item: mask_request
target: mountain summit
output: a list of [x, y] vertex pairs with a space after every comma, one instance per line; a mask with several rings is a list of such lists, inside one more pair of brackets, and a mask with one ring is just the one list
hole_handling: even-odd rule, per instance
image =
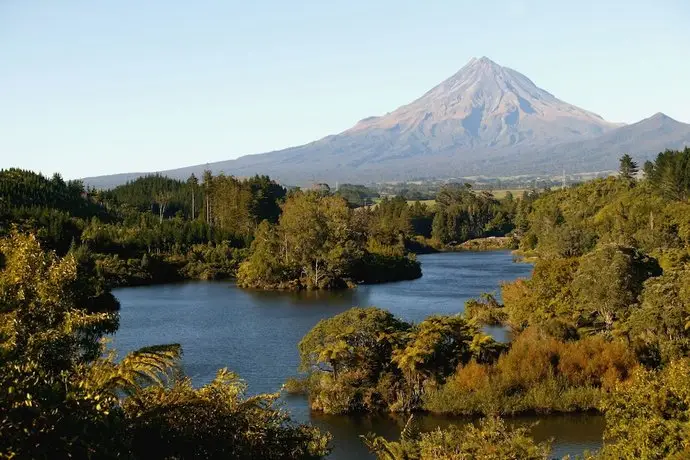
[[529, 78], [514, 70], [499, 65], [486, 57], [472, 59], [458, 72], [410, 104], [404, 106], [385, 116], [369, 118], [345, 133], [352, 134], [368, 130], [397, 130], [400, 135], [421, 133], [427, 138], [438, 138], [438, 147], [464, 148], [483, 147], [490, 148], [512, 146], [518, 144], [542, 144], [572, 140], [596, 136], [617, 127], [597, 115], [561, 101], [548, 92], [536, 86]]
[[[187, 178], [192, 173], [200, 176], [204, 169], [240, 176], [267, 174], [285, 184], [304, 185], [315, 182], [352, 182], [359, 183], [430, 178], [445, 178], [489, 175], [546, 174], [560, 172], [566, 167], [570, 173], [615, 169], [620, 155], [625, 152], [641, 161], [652, 157], [666, 148], [680, 148], [690, 143], [690, 126], [658, 114], [644, 121], [627, 126], [608, 122], [593, 113], [565, 102], [537, 86], [523, 74], [498, 64], [486, 57], [472, 59], [455, 74], [412, 102], [385, 115], [365, 118], [348, 130], [305, 145], [259, 155], [250, 155], [227, 161], [161, 172], [172, 177]], [[143, 175], [134, 173], [84, 179], [87, 184], [103, 187], [113, 186]]]

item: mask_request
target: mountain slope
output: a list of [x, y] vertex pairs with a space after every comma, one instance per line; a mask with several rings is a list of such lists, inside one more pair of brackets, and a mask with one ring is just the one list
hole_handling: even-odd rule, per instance
[[[667, 118], [655, 121], [655, 117], [630, 126], [623, 126], [605, 121], [597, 115], [564, 102], [537, 86], [526, 76], [483, 57], [472, 60], [455, 74], [416, 100], [383, 116], [366, 118], [344, 132], [301, 146], [264, 154], [250, 155], [233, 160], [162, 172], [178, 179], [194, 173], [200, 175], [204, 169], [240, 176], [267, 174], [284, 183], [302, 185], [314, 182], [368, 182], [436, 177], [460, 177], [480, 174], [493, 175], [558, 172], [565, 166], [572, 172], [596, 170], [602, 164], [610, 168], [610, 156], [624, 151], [650, 154], [684, 142], [686, 125]], [[85, 179], [86, 183], [100, 187], [110, 187], [136, 176], [136, 173]]]
[[597, 136], [615, 127], [597, 115], [561, 101], [549, 93], [539, 88], [525, 76], [511, 69], [500, 66], [484, 56], [479, 59], [473, 59], [457, 73], [415, 101], [383, 117], [375, 117], [364, 120], [344, 134], [355, 134], [363, 131], [378, 130], [394, 130], [399, 136], [421, 131], [427, 139], [438, 139], [437, 145], [457, 147], [497, 147], [521, 144], [541, 144], [573, 138]]
[[[662, 113], [657, 113], [651, 117], [615, 130], [593, 139], [567, 143], [549, 147], [531, 155], [525, 155], [520, 162], [522, 168], [533, 173], [554, 172], [554, 168], [559, 167], [571, 172], [614, 170], [618, 168], [620, 156], [624, 153], [630, 154], [641, 165], [644, 161], [654, 159], [658, 153], [668, 149], [681, 149], [690, 145], [690, 124], [681, 123]], [[498, 161], [496, 167], [506, 168], [510, 166], [510, 159], [504, 159], [503, 165]]]

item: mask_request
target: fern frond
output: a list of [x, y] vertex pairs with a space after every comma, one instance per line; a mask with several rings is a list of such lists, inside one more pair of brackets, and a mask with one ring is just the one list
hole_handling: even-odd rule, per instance
[[95, 385], [99, 390], [108, 392], [116, 396], [121, 392], [127, 395], [133, 395], [145, 387], [153, 385], [162, 387], [168, 384], [181, 356], [181, 347], [177, 344], [171, 344], [143, 348], [128, 354], [120, 363], [115, 364], [109, 359], [99, 366], [94, 366], [92, 376]]

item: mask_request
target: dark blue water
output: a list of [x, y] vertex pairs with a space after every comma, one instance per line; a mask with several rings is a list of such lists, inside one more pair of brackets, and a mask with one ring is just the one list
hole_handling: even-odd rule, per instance
[[[431, 314], [450, 314], [462, 312], [465, 301], [487, 291], [497, 293], [501, 282], [530, 276], [532, 265], [514, 263], [509, 251], [432, 254], [419, 256], [424, 276], [418, 280], [359, 287], [353, 290], [335, 292], [289, 293], [241, 290], [230, 282], [194, 282], [156, 286], [117, 289], [115, 294], [122, 304], [120, 326], [112, 345], [123, 353], [148, 345], [166, 343], [181, 343], [184, 352], [183, 367], [198, 386], [212, 379], [217, 369], [225, 367], [237, 373], [247, 382], [251, 393], [278, 391], [287, 378], [295, 375], [299, 361], [297, 343], [319, 320], [333, 316], [354, 306], [374, 306], [385, 308], [406, 321], [419, 321]], [[310, 421], [334, 433], [335, 448], [333, 459], [368, 458], [357, 436], [372, 431], [392, 437], [398, 432], [401, 421], [390, 417], [373, 417], [359, 418], [311, 414], [303, 397], [286, 397], [286, 403], [296, 419]], [[563, 416], [523, 420], [519, 423], [540, 420], [533, 433], [537, 439], [555, 438], [554, 455], [576, 454], [599, 447], [603, 423], [600, 417]], [[436, 417], [424, 417], [422, 423], [428, 428], [462, 421]], [[493, 331], [500, 339], [503, 331]]]

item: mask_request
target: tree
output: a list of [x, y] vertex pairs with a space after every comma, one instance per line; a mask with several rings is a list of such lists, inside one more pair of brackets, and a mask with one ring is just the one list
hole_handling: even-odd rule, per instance
[[195, 218], [195, 204], [196, 192], [199, 182], [195, 175], [192, 173], [187, 182], [191, 190], [192, 205], [191, 206], [191, 219], [194, 220]]
[[151, 386], [140, 392], [137, 397], [128, 399], [123, 407], [126, 416], [130, 422], [129, 432], [131, 437], [132, 450], [140, 458], [150, 457], [155, 452], [155, 458], [264, 459], [321, 459], [330, 452], [330, 435], [324, 435], [317, 428], [293, 422], [287, 413], [278, 406], [279, 394], [246, 395], [247, 387], [236, 375], [224, 369], [218, 372], [214, 380], [200, 388], [194, 388], [189, 379], [182, 379], [169, 388], [158, 386]]
[[629, 154], [624, 154], [620, 159], [619, 176], [627, 180], [633, 180], [639, 170], [638, 165], [632, 158]]
[[461, 243], [469, 239], [477, 238], [489, 235], [503, 235], [512, 229], [509, 216], [515, 211], [511, 209], [509, 213], [502, 213], [501, 204], [491, 194], [473, 192], [470, 184], [461, 185], [457, 184], [450, 184], [443, 187], [439, 192], [436, 198], [437, 211], [432, 224], [432, 234], [433, 238], [445, 244]]
[[[406, 403], [406, 410], [415, 409], [420, 403], [424, 382], [432, 379], [442, 383], [446, 376], [450, 375], [460, 363], [467, 363], [472, 357], [472, 342], [474, 337], [479, 331], [460, 316], [430, 316], [416, 326], [406, 334], [403, 341], [404, 345], [393, 351], [392, 360], [403, 374], [410, 387], [410, 396]], [[476, 351], [479, 352], [479, 346]]]
[[690, 328], [688, 322], [690, 318], [690, 269], [666, 270], [662, 276], [651, 278], [645, 282], [640, 301], [640, 306], [635, 308], [625, 326], [627, 332], [645, 363], [652, 367], [662, 366], [673, 360], [687, 355], [690, 350]]
[[374, 307], [366, 308], [355, 307], [331, 318], [319, 321], [300, 342], [298, 346], [301, 360], [300, 369], [305, 372], [362, 370], [375, 380], [379, 374], [390, 366], [391, 356], [396, 342], [399, 338], [397, 334], [409, 330], [411, 325], [396, 318], [389, 312]]
[[118, 396], [137, 387], [159, 381], [158, 373], [168, 368], [179, 354], [174, 348], [144, 351], [128, 356], [119, 364], [100, 356], [103, 350], [99, 340], [103, 334], [115, 332], [118, 316], [114, 313], [89, 313], [74, 302], [84, 298], [76, 260], [71, 254], [60, 260], [52, 253], [43, 251], [35, 237], [15, 234], [0, 242], [0, 251], [4, 259], [4, 266], [0, 272], [0, 364], [4, 370], [0, 376], [0, 437], [3, 441], [0, 456], [35, 458], [48, 458], [56, 456], [114, 458], [127, 451], [126, 427], [118, 409]]
[[165, 214], [166, 208], [172, 197], [172, 192], [165, 190], [161, 190], [156, 193], [154, 199], [154, 203], [158, 206], [159, 222], [161, 224], [163, 223], [163, 219]]
[[[390, 238], [398, 239], [400, 235], [390, 236], [395, 230], [388, 231], [370, 224], [368, 210], [353, 211], [341, 196], [323, 195], [312, 191], [306, 192], [296, 191], [290, 193], [282, 207], [282, 212], [277, 225], [261, 227], [260, 241], [252, 245], [252, 253], [246, 262], [242, 264], [238, 278], [239, 284], [246, 287], [306, 289], [331, 289], [352, 286], [358, 282], [378, 282], [393, 279], [408, 279], [422, 275], [417, 261], [408, 256], [403, 242], [399, 240], [396, 246], [391, 245]], [[269, 273], [278, 277], [268, 277], [261, 275]]]
[[638, 297], [642, 291], [643, 284], [649, 277], [661, 275], [661, 271], [656, 260], [650, 258], [633, 248], [621, 247], [613, 245], [607, 245], [583, 257], [573, 280], [573, 287], [576, 303], [582, 311], [583, 318], [593, 315], [593, 326], [610, 332], [615, 322], [619, 320], [627, 319], [633, 305], [637, 303]]
[[686, 147], [683, 151], [678, 151], [667, 150], [658, 155], [653, 164], [645, 165], [645, 169], [650, 182], [662, 195], [671, 200], [682, 201], [687, 200], [690, 195], [690, 147]]
[[202, 181], [204, 189], [205, 201], [205, 209], [204, 214], [208, 225], [212, 225], [211, 206], [212, 203], [211, 198], [213, 191], [213, 173], [209, 170], [204, 170], [203, 175]]
[[601, 457], [605, 459], [622, 459], [633, 458], [656, 459], [687, 459], [690, 453], [690, 363], [686, 358], [672, 363], [662, 371], [637, 370], [633, 378], [626, 384], [620, 385], [604, 399], [601, 409], [605, 412], [606, 424], [604, 438], [606, 442]]

